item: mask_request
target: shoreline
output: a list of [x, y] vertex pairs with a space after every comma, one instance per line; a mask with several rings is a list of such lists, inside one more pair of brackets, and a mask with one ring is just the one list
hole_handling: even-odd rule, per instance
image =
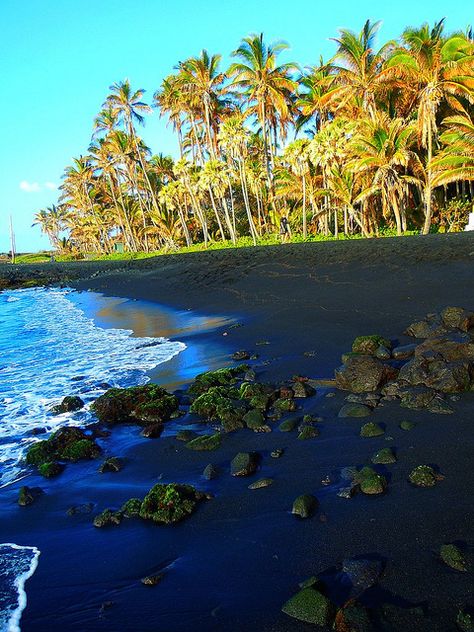
[[[144, 632], [159, 629], [168, 632], [253, 630], [289, 632], [315, 629], [281, 614], [280, 607], [297, 590], [300, 581], [333, 568], [344, 559], [360, 555], [378, 555], [386, 564], [378, 592], [369, 597], [368, 607], [381, 601], [401, 607], [398, 630], [424, 632], [456, 631], [456, 612], [473, 598], [471, 573], [457, 573], [439, 563], [435, 554], [443, 542], [461, 541], [473, 552], [472, 530], [474, 482], [468, 467], [474, 436], [471, 419], [474, 408], [474, 392], [461, 395], [453, 415], [439, 416], [423, 411], [408, 411], [391, 401], [375, 411], [372, 418], [383, 424], [392, 440], [359, 438], [360, 420], [336, 417], [347, 393], [339, 391], [329, 399], [323, 391], [304, 403], [304, 412], [322, 417], [320, 438], [299, 442], [293, 433], [253, 433], [245, 429], [227, 435], [217, 453], [190, 452], [172, 437], [144, 441], [130, 427], [116, 428], [108, 440], [108, 455], [124, 456], [126, 467], [118, 474], [98, 475], [96, 462], [70, 466], [59, 478], [48, 483], [48, 495], [31, 508], [10, 510], [0, 533], [16, 531], [19, 543], [26, 539], [34, 524], [43, 558], [28, 586], [29, 603], [22, 620], [26, 629], [40, 632], [47, 623], [49, 629], [131, 630], [140, 616]], [[106, 272], [74, 284], [77, 288], [164, 303], [176, 309], [193, 309], [209, 314], [233, 314], [240, 326], [219, 328], [198, 337], [203, 344], [224, 345], [226, 353], [248, 348], [260, 356], [253, 363], [259, 381], [279, 382], [297, 374], [329, 378], [356, 336], [376, 333], [403, 342], [412, 341], [401, 334], [411, 322], [451, 304], [473, 309], [468, 292], [474, 280], [474, 236], [461, 236], [432, 253], [433, 240], [427, 239], [421, 248], [398, 244], [392, 253], [380, 239], [342, 257], [320, 256], [319, 248], [290, 247], [263, 253], [252, 250], [172, 260]], [[155, 480], [189, 482], [215, 495], [186, 522], [175, 527], [155, 527], [133, 522], [111, 530], [93, 530], [91, 516], [65, 517], [66, 506], [93, 501], [98, 512], [107, 506], [118, 506], [128, 497], [143, 494]], [[394, 445], [399, 461], [396, 467], [384, 469], [390, 487], [385, 495], [375, 498], [358, 495], [350, 500], [338, 498], [333, 487], [321, 484], [327, 475], [337, 483], [343, 467], [365, 465], [376, 450]], [[270, 476], [276, 481], [269, 489], [250, 491], [246, 487], [255, 478], [237, 480], [228, 475], [229, 462], [237, 452], [255, 450], [263, 456], [257, 477]], [[434, 489], [417, 490], [406, 482], [411, 469], [421, 463], [434, 463], [446, 478]], [[321, 505], [316, 517], [299, 522], [289, 513], [295, 496], [314, 492]], [[162, 568], [169, 568], [162, 585], [150, 590], [140, 585], [139, 578]], [[200, 474], [208, 462], [215, 462], [222, 474], [214, 481], [205, 481]], [[400, 430], [400, 421], [409, 418], [417, 424], [412, 432]], [[275, 448], [285, 448], [284, 457], [275, 461], [268, 456]], [[17, 490], [10, 490], [1, 501], [10, 507]], [[100, 604], [115, 602], [100, 615]], [[54, 622], [47, 618], [60, 602]], [[412, 609], [421, 605], [424, 615]]]

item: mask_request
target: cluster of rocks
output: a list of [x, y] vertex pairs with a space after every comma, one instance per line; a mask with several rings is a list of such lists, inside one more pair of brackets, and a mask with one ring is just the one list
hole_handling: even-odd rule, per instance
[[466, 391], [474, 386], [474, 313], [458, 307], [448, 307], [439, 314], [430, 314], [424, 319], [410, 325], [404, 333], [415, 338], [420, 342], [394, 347], [390, 341], [378, 335], [357, 337], [353, 344], [351, 352], [343, 355], [343, 365], [335, 371], [335, 384], [339, 389], [351, 391], [352, 395], [339, 416], [366, 416], [382, 400], [399, 399], [401, 406], [413, 409], [426, 409], [435, 413], [448, 414], [453, 411], [445, 396]]

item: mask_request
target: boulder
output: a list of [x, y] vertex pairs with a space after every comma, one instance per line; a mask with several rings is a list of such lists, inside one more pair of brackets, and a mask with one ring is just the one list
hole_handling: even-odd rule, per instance
[[55, 461], [50, 461], [39, 465], [38, 470], [39, 474], [46, 478], [52, 478], [57, 476], [62, 473], [64, 469], [64, 465]]
[[27, 506], [32, 504], [35, 500], [38, 494], [34, 492], [36, 491], [28, 486], [24, 486], [20, 488], [18, 496], [18, 505], [23, 506]]
[[119, 511], [114, 511], [111, 509], [105, 509], [102, 513], [94, 517], [93, 523], [94, 527], [98, 528], [102, 528], [112, 526], [118, 526], [122, 522], [123, 514]]
[[344, 559], [342, 565], [343, 583], [351, 585], [351, 590], [350, 595], [352, 599], [359, 596], [368, 589], [375, 585], [379, 580], [382, 574], [384, 566], [382, 561], [378, 559], [354, 558]]
[[151, 575], [147, 576], [141, 579], [141, 583], [146, 586], [152, 587], [158, 585], [164, 577], [164, 573], [159, 573], [161, 574]]
[[119, 458], [115, 457], [110, 457], [103, 462], [99, 468], [99, 473], [105, 473], [109, 472], [116, 473], [122, 470], [122, 462]]
[[241, 452], [236, 455], [231, 462], [231, 476], [248, 476], [252, 474], [257, 470], [259, 459], [258, 453], [253, 452], [249, 452], [245, 453]]
[[262, 478], [252, 483], [248, 486], [248, 489], [253, 490], [264, 488], [272, 485], [273, 483], [273, 479], [271, 478]]
[[456, 620], [457, 627], [463, 632], [474, 632], [474, 612], [470, 609], [459, 609]]
[[374, 628], [371, 622], [367, 609], [356, 602], [351, 602], [337, 611], [334, 624], [334, 628], [335, 632], [374, 632]]
[[377, 464], [391, 464], [396, 463], [397, 459], [392, 449], [387, 447], [382, 449], [378, 451], [373, 455], [371, 459], [372, 463]]
[[189, 392], [194, 395], [200, 395], [208, 391], [210, 387], [223, 386], [229, 386], [234, 384], [237, 382], [237, 378], [244, 375], [249, 369], [248, 365], [241, 365], [237, 367], [228, 367], [202, 373], [196, 376], [195, 380], [189, 389]]
[[330, 628], [334, 620], [335, 612], [335, 607], [326, 596], [313, 587], [308, 587], [301, 590], [283, 605], [282, 611], [289, 616], [301, 621], [323, 627]]
[[273, 405], [276, 410], [282, 412], [292, 412], [296, 410], [297, 406], [293, 398], [280, 398], [275, 401]]
[[400, 422], [400, 428], [405, 431], [409, 431], [416, 427], [416, 425], [414, 422], [407, 420], [402, 420], [404, 421]]
[[65, 396], [61, 403], [53, 407], [51, 411], [54, 414], [59, 414], [71, 412], [74, 412], [83, 408], [85, 404], [81, 398], [77, 396]]
[[244, 350], [240, 350], [235, 352], [232, 354], [232, 359], [235, 361], [242, 361], [250, 359], [251, 355], [248, 351]]
[[414, 386], [424, 386], [439, 391], [449, 393], [453, 393], [465, 391], [469, 389], [471, 382], [472, 361], [447, 361], [440, 356], [429, 351], [425, 355], [417, 353], [414, 358], [404, 365], [400, 370], [398, 379], [401, 384], [405, 383]]
[[100, 447], [79, 428], [71, 427], [63, 427], [54, 433], [47, 439], [33, 444], [29, 449], [26, 456], [26, 462], [31, 465], [35, 465], [39, 466], [43, 464], [55, 461], [70, 461], [74, 462], [85, 459], [95, 459], [101, 452]]
[[298, 440], [306, 440], [316, 438], [319, 436], [320, 432], [316, 426], [307, 424], [309, 425], [302, 425], [299, 429]]
[[379, 346], [376, 350], [374, 354], [375, 357], [381, 360], [386, 360], [390, 359], [392, 354], [391, 353], [389, 349], [384, 346]]
[[303, 494], [296, 498], [293, 504], [291, 513], [303, 519], [311, 517], [317, 509], [319, 505], [319, 503], [316, 497], [310, 494]]
[[381, 346], [387, 349], [391, 347], [390, 341], [379, 335], [369, 335], [367, 336], [360, 336], [355, 339], [352, 345], [352, 352], [357, 353], [369, 355], [374, 355]]
[[455, 570], [463, 572], [467, 571], [467, 562], [465, 557], [462, 551], [454, 544], [443, 544], [440, 548], [440, 557], [443, 562], [447, 565]]
[[138, 498], [131, 498], [122, 505], [120, 512], [126, 518], [135, 518], [139, 517], [142, 504], [142, 500]]
[[442, 335], [448, 331], [442, 322], [439, 316], [435, 315], [428, 315], [425, 319], [415, 322], [408, 326], [404, 333], [409, 336], [421, 339], [426, 339], [432, 336]]
[[188, 429], [183, 429], [185, 430], [180, 430], [176, 435], [176, 440], [184, 442], [188, 442], [194, 439], [198, 436], [196, 432], [193, 431]]
[[254, 409], [249, 411], [244, 415], [243, 420], [246, 426], [251, 429], [255, 430], [260, 428], [265, 425], [265, 420], [263, 415], [261, 411], [256, 409]]
[[295, 381], [292, 387], [295, 398], [306, 398], [315, 395], [316, 390], [306, 382], [302, 381]]
[[441, 319], [444, 325], [450, 329], [458, 329], [462, 331], [467, 332], [474, 327], [474, 312], [469, 311], [458, 307], [446, 307], [441, 313]]
[[143, 437], [152, 439], [160, 437], [164, 429], [164, 424], [160, 422], [156, 422], [158, 423], [147, 424], [140, 433]]
[[200, 451], [209, 451], [218, 449], [221, 445], [222, 440], [222, 436], [220, 433], [216, 433], [212, 435], [201, 435], [187, 443], [185, 447], [191, 450]]
[[278, 459], [282, 457], [284, 453], [284, 450], [281, 448], [277, 448], [270, 453], [270, 456], [273, 458]]
[[202, 475], [207, 480], [212, 480], [218, 477], [219, 473], [219, 471], [217, 467], [212, 464], [208, 464], [205, 468]]
[[408, 359], [414, 355], [417, 344], [406, 344], [408, 345], [403, 345], [395, 347], [392, 351], [392, 356], [394, 359], [399, 361]]
[[143, 500], [139, 514], [140, 518], [152, 521], [159, 524], [173, 524], [186, 518], [193, 513], [199, 501], [205, 498], [205, 495], [197, 491], [193, 486], [177, 484], [157, 484], [150, 490]]
[[338, 417], [343, 418], [349, 418], [353, 417], [357, 418], [369, 416], [372, 412], [371, 408], [363, 404], [357, 403], [348, 403], [343, 406], [338, 413]]
[[363, 356], [350, 357], [346, 364], [335, 370], [336, 386], [342, 390], [347, 390], [356, 393], [370, 392], [375, 391], [380, 388], [390, 380], [395, 378], [397, 374], [397, 370], [392, 367], [369, 355], [361, 355]]
[[362, 426], [360, 432], [360, 436], [364, 438], [371, 438], [380, 436], [384, 434], [384, 429], [378, 424], [374, 422], [368, 422]]
[[211, 421], [219, 421], [227, 433], [244, 427], [243, 417], [245, 413], [245, 407], [242, 406], [243, 402], [237, 402], [239, 395], [239, 390], [233, 387], [218, 386], [216, 387], [209, 387], [207, 391], [196, 398], [190, 408], [190, 412], [195, 413]]
[[142, 424], [155, 423], [167, 421], [178, 408], [178, 398], [155, 384], [145, 385], [121, 389], [117, 388], [110, 389], [100, 397], [92, 404], [91, 408], [101, 422], [112, 425], [119, 423], [137, 423]]
[[354, 482], [359, 485], [360, 489], [364, 494], [371, 495], [378, 495], [383, 493], [387, 486], [387, 482], [384, 476], [377, 473], [373, 468], [367, 466], [358, 471], [354, 479]]
[[409, 479], [412, 484], [418, 487], [431, 487], [435, 485], [439, 477], [436, 473], [431, 466], [425, 465], [420, 465], [413, 469], [409, 476]]
[[296, 418], [290, 418], [280, 423], [278, 427], [278, 429], [282, 432], [290, 432], [294, 431], [297, 427], [300, 421]]

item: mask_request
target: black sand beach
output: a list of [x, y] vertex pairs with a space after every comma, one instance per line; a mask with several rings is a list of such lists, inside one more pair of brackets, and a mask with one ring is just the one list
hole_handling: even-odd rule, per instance
[[[472, 564], [474, 557], [473, 520], [474, 479], [472, 472], [474, 391], [462, 394], [450, 416], [400, 408], [398, 401], [382, 403], [369, 419], [385, 426], [385, 436], [365, 440], [358, 435], [363, 420], [336, 417], [347, 393], [339, 391], [329, 399], [325, 388], [303, 402], [304, 412], [322, 417], [319, 438], [300, 442], [294, 433], [254, 433], [246, 429], [226, 435], [217, 452], [191, 452], [171, 436], [152, 440], [140, 438], [138, 428], [118, 427], [101, 443], [107, 454], [124, 457], [125, 467], [120, 473], [98, 475], [96, 461], [69, 466], [59, 478], [46, 482], [33, 474], [26, 484], [43, 486], [48, 493], [29, 508], [16, 507], [19, 484], [1, 491], [0, 540], [34, 545], [43, 551], [37, 571], [27, 584], [28, 606], [22, 617], [23, 631], [66, 630], [221, 631], [284, 631], [316, 629], [280, 613], [281, 605], [298, 590], [298, 583], [315, 574], [333, 578], [335, 567], [348, 557], [371, 556], [385, 563], [380, 581], [361, 600], [374, 611], [375, 630], [455, 632], [457, 612], [474, 601], [472, 572], [458, 573], [439, 562], [438, 553], [441, 543], [460, 542]], [[357, 335], [379, 334], [403, 344], [412, 340], [401, 334], [410, 323], [450, 305], [474, 309], [474, 235], [464, 234], [273, 247], [172, 256], [127, 263], [113, 262], [17, 267], [15, 280], [41, 277], [112, 296], [144, 299], [177, 309], [233, 320], [195, 338], [224, 359], [241, 348], [259, 354], [251, 363], [260, 381], [277, 383], [298, 374], [314, 378], [332, 378], [342, 356]], [[215, 496], [186, 521], [174, 527], [159, 527], [129, 520], [116, 529], [94, 529], [91, 515], [66, 516], [68, 506], [92, 502], [96, 513], [107, 507], [118, 507], [131, 496], [142, 496], [157, 481], [191, 483]], [[386, 494], [374, 497], [358, 494], [349, 500], [337, 497], [341, 468], [368, 464], [373, 453], [384, 447], [394, 447], [399, 462], [382, 468], [389, 484]], [[262, 454], [260, 469], [253, 477], [238, 479], [229, 476], [229, 462], [237, 452], [253, 450]], [[435, 465], [445, 478], [432, 488], [419, 490], [408, 483], [409, 472], [419, 464]], [[298, 520], [290, 513], [293, 500], [302, 493], [314, 493], [321, 505], [312, 519]], [[151, 375], [162, 385], [180, 385], [172, 366], [165, 365]], [[167, 568], [163, 581], [153, 589], [140, 584], [140, 578]], [[200, 475], [210, 461], [220, 468], [220, 477], [209, 482]], [[249, 483], [263, 476], [275, 479], [272, 487], [250, 491]], [[383, 624], [380, 618], [382, 604], [395, 606]], [[409, 433], [398, 426], [407, 418], [417, 424]], [[272, 459], [269, 453], [277, 447], [285, 450], [282, 459]], [[0, 276], [13, 279], [11, 268], [4, 266]]]

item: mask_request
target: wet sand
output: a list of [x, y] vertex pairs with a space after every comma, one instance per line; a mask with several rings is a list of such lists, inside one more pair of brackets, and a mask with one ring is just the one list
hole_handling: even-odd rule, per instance
[[[397, 402], [387, 402], [369, 418], [387, 427], [385, 437], [360, 439], [361, 420], [336, 418], [346, 393], [327, 398], [325, 389], [304, 402], [304, 412], [322, 416], [321, 436], [311, 441], [298, 441], [294, 433], [257, 434], [244, 430], [225, 436], [221, 450], [209, 453], [191, 452], [170, 436], [146, 441], [132, 428], [118, 428], [102, 444], [108, 455], [124, 456], [126, 465], [120, 473], [97, 475], [97, 462], [70, 466], [59, 478], [49, 482], [32, 475], [26, 484], [43, 486], [48, 493], [30, 508], [15, 507], [18, 485], [2, 491], [1, 508], [9, 508], [0, 524], [0, 539], [38, 546], [42, 551], [38, 569], [27, 585], [28, 605], [22, 620], [24, 630], [151, 630], [163, 632], [260, 630], [265, 632], [315, 629], [282, 615], [280, 608], [306, 577], [326, 572], [347, 557], [373, 554], [387, 563], [379, 585], [365, 596], [369, 607], [389, 602], [400, 606], [393, 628], [384, 629], [454, 632], [457, 610], [473, 600], [472, 574], [453, 571], [436, 559], [440, 544], [459, 540], [473, 559], [474, 480], [470, 466], [474, 441], [474, 392], [453, 403], [455, 414], [447, 416], [401, 409]], [[330, 377], [356, 335], [378, 333], [404, 343], [403, 329], [411, 322], [451, 304], [473, 309], [474, 235], [458, 235], [242, 250], [160, 258], [119, 266], [107, 264], [80, 269], [69, 266], [59, 271], [80, 289], [92, 289], [113, 296], [146, 299], [178, 309], [231, 318], [238, 327], [225, 323], [208, 333], [196, 334], [199, 344], [208, 345], [224, 360], [239, 348], [257, 352], [260, 358], [253, 362], [259, 381], [282, 381], [297, 373], [314, 377]], [[188, 520], [175, 527], [158, 527], [128, 520], [116, 529], [93, 529], [90, 515], [67, 517], [68, 506], [93, 501], [95, 514], [107, 506], [118, 507], [131, 496], [141, 496], [160, 478], [164, 481], [188, 482], [215, 495]], [[389, 485], [387, 493], [379, 497], [356, 496], [348, 501], [337, 496], [340, 468], [368, 463], [375, 450], [393, 445], [399, 461], [385, 470]], [[252, 478], [234, 479], [228, 474], [231, 457], [242, 451], [256, 450], [262, 455], [261, 468]], [[432, 489], [415, 489], [406, 481], [411, 468], [421, 463], [435, 464], [446, 478]], [[289, 513], [295, 496], [313, 492], [321, 503], [314, 518], [299, 522]], [[142, 586], [139, 578], [167, 567], [163, 582], [153, 589]], [[276, 479], [271, 487], [250, 492], [247, 484], [265, 475]], [[216, 463], [222, 474], [214, 481], [205, 481], [200, 475], [208, 462]], [[152, 376], [157, 382], [173, 384], [173, 368], [164, 366]], [[404, 418], [417, 423], [410, 433], [398, 428]], [[278, 446], [286, 450], [282, 459], [270, 459], [270, 451]], [[424, 617], [406, 611], [413, 605], [422, 605]], [[76, 282], [72, 277], [88, 276], [94, 271], [95, 277]], [[320, 483], [328, 475], [333, 486]]]

